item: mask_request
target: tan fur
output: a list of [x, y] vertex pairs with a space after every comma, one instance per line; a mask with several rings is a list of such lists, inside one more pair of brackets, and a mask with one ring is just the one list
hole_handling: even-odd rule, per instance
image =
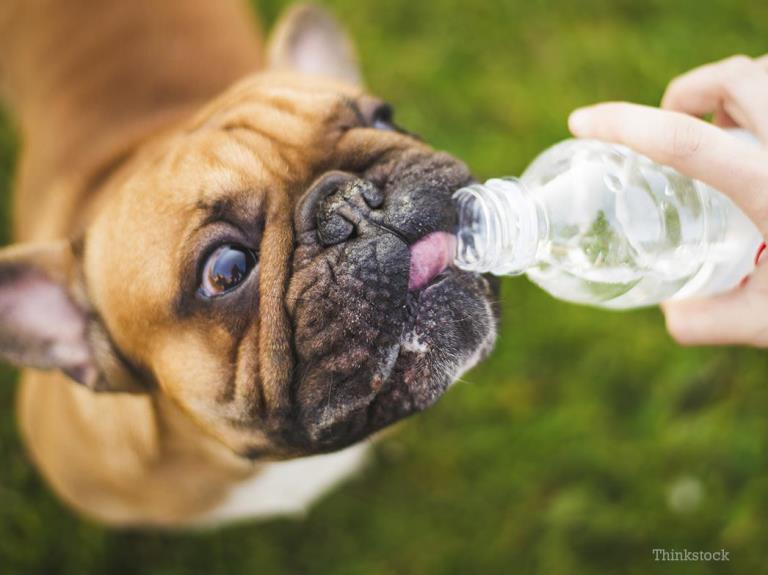
[[261, 64], [260, 36], [244, 2], [229, 0], [210, 2], [206, 0], [139, 0], [128, 2], [97, 2], [90, 0], [9, 0], [0, 4], [0, 76], [3, 90], [19, 120], [24, 142], [15, 200], [15, 238], [25, 240], [47, 238], [70, 231], [87, 195], [112, 166], [149, 134], [171, 124]]
[[[15, 240], [22, 243], [72, 238], [82, 243], [82, 252], [53, 274], [66, 277], [75, 299], [88, 304], [118, 348], [158, 387], [143, 394], [94, 393], [56, 372], [24, 371], [18, 405], [23, 435], [37, 464], [56, 491], [77, 510], [110, 524], [191, 525], [207, 517], [245, 479], [256, 477], [272, 463], [255, 464], [240, 455], [262, 449], [274, 460], [300, 455], [275, 444], [266, 431], [254, 423], [286, 407], [292, 373], [290, 330], [285, 292], [293, 243], [291, 215], [295, 201], [317, 175], [333, 169], [357, 170], [390, 153], [427, 149], [409, 136], [360, 127], [359, 111], [369, 98], [350, 82], [358, 77], [344, 39], [329, 45], [327, 57], [338, 59], [337, 80], [302, 76], [287, 70], [298, 27], [320, 19], [320, 30], [336, 35], [333, 23], [309, 9], [294, 9], [280, 27], [269, 59], [277, 69], [248, 76], [262, 64], [260, 36], [240, 0], [142, 0], [103, 2], [96, 0], [8, 0], [0, 6], [0, 76], [4, 93], [19, 117], [23, 146], [15, 199]], [[221, 200], [231, 201], [251, 221], [266, 221], [260, 243], [259, 316], [238, 336], [206, 317], [180, 318], [174, 311], [185, 243], [204, 240], [204, 207]], [[131, 376], [105, 359], [113, 387], [129, 389]]]
[[[17, 0], [0, 5], [0, 69], [6, 93], [18, 117], [23, 137], [23, 148], [15, 198], [15, 238], [21, 242], [75, 235], [88, 217], [102, 183], [118, 163], [151, 134], [166, 128], [240, 77], [260, 66], [259, 36], [242, 2], [197, 0], [181, 2], [148, 0], [116, 2]], [[201, 431], [162, 396], [96, 395], [71, 383], [60, 373], [25, 372], [19, 396], [19, 414], [24, 435], [37, 463], [61, 496], [81, 511], [108, 522], [174, 524], [193, 518], [224, 498], [227, 486], [256, 471]], [[124, 49], [128, 41], [140, 49]]]

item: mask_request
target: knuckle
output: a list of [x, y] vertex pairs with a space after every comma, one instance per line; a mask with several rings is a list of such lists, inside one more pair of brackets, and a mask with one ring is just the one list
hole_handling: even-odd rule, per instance
[[672, 103], [676, 98], [679, 92], [683, 89], [685, 81], [685, 76], [677, 76], [671, 80], [668, 84], [662, 99], [663, 102], [668, 105]]
[[741, 68], [735, 71], [723, 80], [723, 88], [726, 97], [740, 94], [747, 90], [754, 90], [756, 86], [764, 85], [768, 80], [768, 77], [762, 67], [756, 63], [750, 61], [749, 65]]
[[737, 70], [741, 70], [751, 68], [755, 61], [750, 57], [746, 55], [742, 54], [738, 54], [730, 57], [725, 60], [724, 64], [730, 68]]
[[683, 75], [679, 75], [671, 80], [667, 88], [667, 93], [674, 93], [680, 90], [683, 86], [687, 80], [687, 76]]
[[696, 122], [684, 120], [676, 117], [668, 121], [663, 131], [665, 135], [664, 142], [664, 147], [661, 151], [668, 160], [684, 160], [697, 153], [701, 147], [703, 134], [701, 128]]
[[721, 90], [721, 96], [725, 103], [729, 102], [738, 101], [739, 95], [743, 92], [744, 82], [744, 76], [736, 76], [723, 83]]

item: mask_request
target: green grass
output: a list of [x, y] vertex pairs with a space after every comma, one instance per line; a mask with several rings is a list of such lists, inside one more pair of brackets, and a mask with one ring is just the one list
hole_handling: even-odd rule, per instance
[[[680, 349], [667, 337], [659, 311], [609, 313], [558, 303], [520, 278], [503, 283], [503, 323], [496, 353], [427, 413], [413, 419], [378, 447], [373, 464], [361, 475], [320, 503], [304, 521], [282, 520], [243, 525], [194, 536], [108, 531], [75, 517], [52, 496], [24, 455], [12, 416], [15, 374], [6, 369], [0, 375], [0, 573], [126, 574], [263, 573], [406, 574], [410, 573], [687, 574], [766, 572], [768, 530], [768, 359], [765, 352], [745, 349]], [[465, 159], [479, 177], [518, 173], [537, 152], [566, 135], [565, 119], [572, 108], [601, 99], [627, 99], [647, 103], [657, 102], [668, 79], [692, 66], [739, 52], [758, 55], [768, 48], [768, 3], [724, 0], [676, 1], [527, 0], [472, 3], [458, 0], [336, 0], [329, 3], [356, 38], [371, 90], [396, 104], [398, 121], [436, 145]], [[654, 564], [650, 551], [655, 547], [731, 551], [729, 564]], [[15, 144], [7, 120], [0, 131], [0, 190], [6, 203]], [[272, 22], [285, 3], [273, 0], [261, 9], [266, 22]], [[3, 238], [8, 238], [8, 213], [2, 210]]]

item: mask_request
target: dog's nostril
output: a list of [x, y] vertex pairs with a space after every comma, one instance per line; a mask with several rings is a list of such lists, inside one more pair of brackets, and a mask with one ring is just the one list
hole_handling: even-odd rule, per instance
[[342, 242], [350, 238], [355, 233], [355, 225], [339, 213], [332, 213], [323, 215], [322, 211], [318, 215], [317, 231], [319, 242], [325, 246], [335, 245]]
[[320, 228], [321, 221], [320, 212], [325, 209], [327, 215], [327, 201], [350, 181], [355, 179], [354, 175], [338, 171], [333, 171], [325, 174], [312, 184], [298, 201], [294, 213], [294, 223], [296, 231], [300, 235], [308, 231]]
[[349, 192], [354, 185], [354, 181], [348, 181], [321, 200], [317, 207], [316, 218], [316, 226], [318, 239], [323, 246], [331, 246], [342, 242], [353, 236], [356, 230], [357, 224], [362, 216], [356, 207], [350, 203]]
[[376, 186], [368, 182], [365, 183], [368, 184], [361, 187], [361, 194], [367, 205], [372, 209], [380, 208], [384, 202], [384, 193]]

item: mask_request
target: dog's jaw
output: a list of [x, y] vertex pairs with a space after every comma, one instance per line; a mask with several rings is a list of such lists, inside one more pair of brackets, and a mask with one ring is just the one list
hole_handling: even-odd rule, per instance
[[[392, 385], [384, 389], [372, 406], [371, 424], [376, 430], [396, 420], [428, 408], [465, 372], [489, 354], [496, 339], [496, 315], [492, 308], [493, 286], [487, 278], [451, 271], [436, 283], [413, 295], [413, 310], [400, 338], [398, 358], [391, 377]], [[452, 303], [457, 293], [465, 294], [458, 302]], [[456, 345], [455, 339], [458, 334], [463, 338], [461, 345]]]

